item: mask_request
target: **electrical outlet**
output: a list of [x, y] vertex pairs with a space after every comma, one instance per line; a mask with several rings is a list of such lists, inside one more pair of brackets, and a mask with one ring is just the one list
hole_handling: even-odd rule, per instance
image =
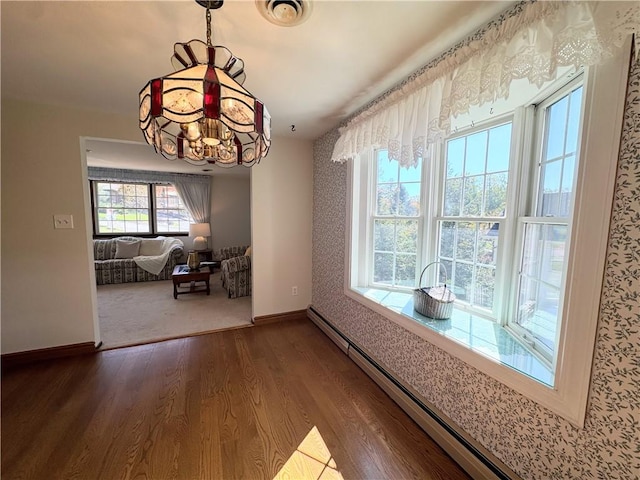
[[297, 286], [293, 286], [292, 289], [292, 296], [297, 296], [298, 294], [298, 288]]
[[54, 229], [74, 229], [73, 222], [73, 216], [68, 214], [55, 214], [54, 217]]

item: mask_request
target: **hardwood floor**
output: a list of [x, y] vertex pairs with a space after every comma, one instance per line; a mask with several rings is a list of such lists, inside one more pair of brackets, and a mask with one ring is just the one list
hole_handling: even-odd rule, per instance
[[339, 479], [468, 479], [464, 472], [365, 375], [308, 320], [298, 320], [110, 351], [24, 367], [7, 373], [2, 379], [2, 478], [65, 479], [166, 479]]

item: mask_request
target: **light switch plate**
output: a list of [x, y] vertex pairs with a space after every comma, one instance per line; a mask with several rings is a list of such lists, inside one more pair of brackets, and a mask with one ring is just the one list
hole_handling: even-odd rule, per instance
[[69, 214], [55, 214], [54, 217], [54, 229], [73, 229], [73, 216]]

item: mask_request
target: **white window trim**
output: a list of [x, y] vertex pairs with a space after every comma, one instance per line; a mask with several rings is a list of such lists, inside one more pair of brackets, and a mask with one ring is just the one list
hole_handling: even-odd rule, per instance
[[[622, 54], [605, 65], [590, 68], [585, 79], [584, 110], [582, 129], [573, 222], [565, 291], [564, 316], [575, 321], [562, 323], [558, 343], [559, 352], [571, 352], [571, 355], [557, 355], [556, 380], [558, 394], [561, 401], [571, 409], [571, 417], [576, 419], [579, 426], [583, 426], [588, 396], [603, 280], [609, 233], [611, 212], [620, 147], [620, 142], [626, 95], [631, 42], [627, 42]], [[581, 325], [574, 320], [583, 319]]]
[[[137, 236], [154, 235], [154, 213], [152, 208], [153, 202], [152, 198], [153, 194], [152, 188], [152, 184], [136, 181], [126, 181], [124, 180], [120, 182], [111, 180], [90, 180], [93, 197], [93, 206], [94, 230], [93, 234], [97, 237], [108, 237], [116, 235]], [[148, 227], [148, 231], [142, 232], [118, 232], [114, 234], [114, 232], [100, 232], [100, 226], [99, 211], [102, 208], [99, 204], [98, 184], [106, 184], [111, 185], [115, 184], [143, 186], [147, 189], [146, 194], [148, 205], [146, 208], [134, 208], [137, 210], [147, 210], [148, 214], [148, 218], [147, 223]]]
[[[173, 187], [179, 199], [180, 203], [183, 203], [177, 192], [176, 187], [172, 184], [150, 184], [151, 194], [153, 201], [152, 218], [154, 235], [174, 235], [189, 234], [188, 226], [186, 231], [161, 231], [158, 227], [158, 211], [179, 211], [179, 208], [158, 208], [158, 204], [157, 187], [168, 186]], [[191, 224], [195, 222], [187, 208], [183, 204], [183, 208], [187, 215]]]
[[604, 64], [587, 68], [584, 80], [583, 119], [574, 213], [574, 226], [571, 232], [571, 246], [568, 263], [565, 297], [565, 315], [572, 320], [562, 323], [559, 338], [555, 383], [553, 388], [471, 350], [467, 347], [365, 297], [351, 287], [352, 267], [357, 266], [359, 252], [352, 249], [352, 238], [360, 238], [352, 232], [354, 216], [362, 214], [353, 211], [354, 196], [353, 163], [349, 163], [348, 184], [344, 294], [383, 316], [566, 419], [578, 427], [584, 426], [600, 302], [619, 149], [629, 65], [630, 41], [627, 41], [622, 53]]
[[[180, 210], [172, 208], [157, 208], [158, 200], [156, 193], [156, 187], [161, 186], [174, 186], [169, 183], [165, 184], [136, 181], [123, 180], [119, 181], [115, 180], [89, 180], [91, 195], [92, 195], [91, 210], [93, 218], [93, 223], [92, 236], [106, 238], [119, 235], [134, 236], [165, 235], [186, 235], [190, 231], [167, 231], [159, 230], [158, 226], [157, 215], [159, 210]], [[98, 204], [98, 200], [97, 185], [101, 183], [109, 184], [144, 185], [147, 189], [148, 206], [147, 208], [149, 217], [148, 221], [149, 231], [145, 232], [99, 232], [99, 224], [98, 211], [101, 207]], [[191, 219], [191, 216], [185, 206], [185, 210]]]
[[[422, 258], [421, 253], [424, 236], [423, 234], [425, 213], [424, 212], [424, 206], [425, 202], [423, 185], [425, 185], [423, 168], [421, 168], [420, 185], [421, 185], [420, 202], [420, 208], [418, 216], [405, 216], [397, 214], [385, 216], [377, 213], [377, 204], [378, 152], [386, 149], [375, 149], [366, 153], [371, 156], [370, 162], [367, 162], [367, 168], [371, 170], [368, 174], [369, 181], [367, 182], [368, 190], [368, 208], [366, 221], [368, 225], [367, 232], [367, 244], [362, 246], [368, 254], [367, 258], [366, 279], [364, 283], [375, 288], [407, 291], [411, 288], [396, 284], [392, 286], [377, 282], [375, 282], [373, 268], [369, 268], [374, 264], [375, 251], [374, 242], [375, 244], [374, 225], [375, 221], [379, 219], [384, 220], [400, 221], [404, 220], [415, 221], [418, 225], [418, 231], [416, 251], [416, 268], [420, 266]], [[420, 274], [418, 269], [415, 274], [414, 283], [417, 282]], [[413, 182], [400, 182], [400, 178], [395, 184], [406, 183], [415, 183]], [[393, 275], [395, 280], [395, 258]], [[398, 254], [394, 251], [394, 257]]]
[[[514, 204], [517, 208], [513, 226], [515, 233], [511, 238], [515, 239], [511, 247], [520, 251], [515, 253], [509, 274], [512, 285], [509, 292], [504, 325], [520, 342], [528, 343], [529, 332], [516, 323], [517, 312], [516, 308], [519, 279], [518, 274], [522, 260], [524, 237], [524, 223], [532, 224], [536, 223], [551, 224], [558, 222], [558, 224], [567, 223], [570, 247], [570, 236], [574, 217], [549, 217], [538, 217], [533, 215], [540, 200], [539, 195], [540, 163], [543, 149], [542, 134], [546, 120], [543, 113], [545, 109], [580, 86], [584, 89], [585, 80], [583, 74], [579, 73], [557, 90], [550, 95], [544, 93], [536, 98], [530, 106], [521, 109], [522, 113], [525, 135], [520, 151], [524, 159], [525, 153], [532, 156], [526, 160], [525, 171], [521, 171], [520, 180], [519, 196]], [[544, 362], [552, 371], [556, 371], [556, 360], [560, 356], [546, 350], [535, 340], [536, 346], [531, 345], [530, 351]], [[563, 268], [560, 290], [563, 294], [563, 303], [560, 309], [560, 318], [564, 318], [564, 306], [566, 299], [566, 282], [569, 263], [568, 255]], [[578, 175], [576, 171], [571, 194], [575, 194]], [[576, 158], [579, 164], [582, 159], [579, 145], [577, 145]], [[556, 347], [560, 352], [558, 344], [560, 329], [556, 333]], [[586, 108], [583, 97], [581, 108]], [[575, 197], [572, 202], [577, 202]]]
[[[509, 215], [501, 217], [444, 216], [445, 161], [443, 155], [444, 145], [434, 145], [434, 156], [438, 161], [433, 162], [437, 180], [433, 189], [433, 194], [430, 204], [434, 206], [430, 216], [434, 221], [434, 230], [428, 239], [431, 256], [426, 258], [436, 258], [439, 248], [439, 239], [437, 222], [478, 222], [487, 223], [500, 222], [502, 234], [500, 238], [505, 243], [500, 246], [496, 260], [496, 278], [507, 278], [510, 272], [506, 264], [506, 258], [510, 258], [513, 246], [504, 241], [504, 237], [511, 238], [512, 220]], [[459, 133], [448, 137], [446, 141], [470, 135], [479, 131], [487, 130], [510, 122], [512, 130], [508, 171], [507, 205], [514, 205], [518, 189], [516, 184], [521, 167], [518, 161], [520, 157], [516, 153], [520, 147], [522, 124], [522, 109], [518, 108], [515, 112], [509, 112]], [[501, 324], [503, 304], [499, 291], [494, 296], [494, 305], [491, 311], [477, 306], [461, 305], [459, 308], [475, 315], [490, 318], [496, 322]], [[502, 284], [508, 285], [509, 281]], [[505, 290], [504, 295], [508, 294]]]

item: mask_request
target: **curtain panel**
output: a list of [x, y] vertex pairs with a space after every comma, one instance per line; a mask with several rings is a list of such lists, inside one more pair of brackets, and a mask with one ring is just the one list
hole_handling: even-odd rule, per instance
[[196, 223], [209, 223], [211, 212], [211, 185], [210, 181], [206, 183], [196, 183], [188, 181], [179, 180], [173, 184], [180, 198]]
[[342, 128], [332, 156], [332, 161], [341, 162], [353, 159], [366, 148], [387, 148], [391, 159], [398, 160], [402, 166], [413, 166], [426, 154], [428, 145], [439, 141], [450, 134], [451, 119], [468, 112], [472, 106], [478, 106], [508, 97], [512, 80], [525, 79], [537, 86], [554, 79], [560, 67], [579, 67], [599, 64], [617, 53], [630, 34], [635, 34], [636, 53], [640, 44], [640, 2], [557, 2], [537, 1], [518, 4], [489, 25], [482, 31], [446, 52], [353, 118]]

